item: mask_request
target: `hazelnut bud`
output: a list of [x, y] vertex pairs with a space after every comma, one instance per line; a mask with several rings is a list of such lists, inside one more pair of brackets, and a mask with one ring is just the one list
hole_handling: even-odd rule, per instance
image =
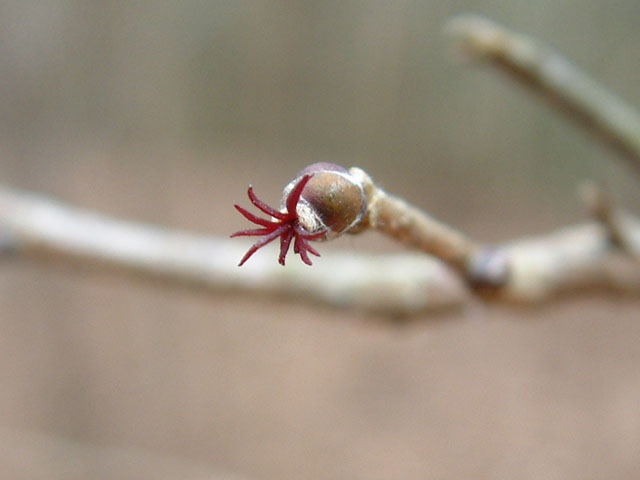
[[367, 209], [367, 198], [362, 183], [345, 168], [335, 164], [322, 162], [313, 164], [300, 171], [296, 176], [285, 188], [283, 192], [283, 208], [289, 194], [300, 178], [306, 175], [311, 175], [311, 179], [306, 183], [296, 207], [296, 212], [300, 225], [306, 230], [312, 233], [326, 230], [325, 239], [332, 238], [348, 231], [361, 221]]

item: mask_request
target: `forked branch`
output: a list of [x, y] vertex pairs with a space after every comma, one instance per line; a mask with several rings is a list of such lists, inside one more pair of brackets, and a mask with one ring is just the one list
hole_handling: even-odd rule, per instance
[[[72, 207], [45, 197], [8, 189], [0, 189], [0, 230], [2, 234], [4, 256], [57, 261], [66, 265], [107, 267], [138, 275], [220, 291], [234, 290], [280, 296], [343, 307], [359, 307], [388, 313], [403, 314], [463, 306], [478, 291], [453, 270], [431, 256], [419, 254], [372, 255], [350, 252], [332, 253], [309, 269], [297, 261], [283, 269], [270, 255], [257, 256], [241, 269], [236, 264], [247, 245], [235, 241], [127, 222]], [[491, 251], [510, 268], [505, 281], [492, 291], [494, 299], [524, 302], [540, 302], [560, 293], [598, 288], [637, 294], [640, 290], [640, 265], [625, 252], [615, 248], [608, 227], [595, 221], [536, 238], [506, 244]], [[621, 215], [627, 243], [640, 253], [640, 223], [628, 216]]]
[[[212, 290], [234, 290], [284, 296], [343, 307], [359, 307], [398, 314], [463, 306], [473, 296], [502, 301], [541, 302], [561, 293], [600, 289], [638, 295], [640, 291], [640, 221], [614, 207], [606, 194], [592, 185], [582, 191], [592, 220], [557, 232], [494, 246], [485, 246], [381, 189], [359, 168], [346, 169], [330, 164], [315, 164], [302, 171], [283, 191], [283, 204], [279, 210], [262, 203], [249, 189], [250, 202], [261, 212], [272, 218], [261, 218], [236, 205], [240, 214], [260, 227], [241, 231], [234, 235], [262, 237], [242, 256], [248, 245], [225, 239], [131, 223], [75, 208], [41, 196], [0, 187], [0, 252], [4, 257], [51, 258], [67, 264], [104, 266], [167, 281], [195, 285]], [[509, 31], [479, 16], [455, 18], [447, 27], [464, 51], [502, 69], [538, 92], [627, 158], [640, 172], [640, 117], [637, 112], [600, 86], [559, 55], [530, 38]], [[294, 261], [283, 270], [270, 255], [256, 255], [241, 269], [235, 263], [241, 258], [241, 264], [268, 243], [280, 239], [279, 263], [284, 264], [290, 245], [306, 264], [312, 264], [307, 253], [319, 254], [308, 241], [329, 240], [342, 233], [358, 233], [370, 228], [377, 230], [422, 253], [381, 255], [333, 252], [309, 269]]]

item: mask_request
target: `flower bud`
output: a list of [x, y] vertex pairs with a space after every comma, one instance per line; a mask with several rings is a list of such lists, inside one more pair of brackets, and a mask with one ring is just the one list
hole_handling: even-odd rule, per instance
[[326, 230], [325, 239], [332, 238], [348, 231], [361, 221], [367, 210], [367, 198], [362, 183], [345, 168], [335, 164], [322, 162], [310, 165], [301, 171], [285, 188], [283, 192], [283, 207], [291, 190], [304, 175], [312, 175], [311, 179], [306, 183], [296, 207], [296, 212], [300, 225], [306, 230], [312, 233]]

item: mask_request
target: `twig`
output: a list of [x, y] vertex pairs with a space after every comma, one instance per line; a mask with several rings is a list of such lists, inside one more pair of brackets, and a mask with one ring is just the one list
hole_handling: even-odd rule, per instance
[[[548, 299], [560, 293], [574, 293], [591, 289], [602, 289], [629, 293], [637, 296], [640, 291], [640, 264], [624, 253], [612, 249], [608, 230], [602, 224], [596, 222], [566, 228], [554, 233], [505, 245], [503, 254], [507, 256], [510, 272], [509, 281], [497, 292], [498, 298], [520, 302], [537, 302]], [[633, 242], [640, 240], [639, 231], [635, 231], [637, 225], [628, 224], [628, 228], [634, 230]]]
[[[68, 206], [44, 197], [8, 189], [0, 189], [0, 229], [11, 241], [11, 248], [4, 250], [15, 256], [38, 259], [56, 259], [66, 264], [116, 268], [131, 273], [173, 282], [199, 286], [211, 290], [236, 290], [273, 295], [343, 307], [359, 307], [388, 313], [403, 314], [464, 306], [472, 294], [455, 273], [433, 258], [418, 254], [374, 255], [333, 252], [309, 268], [297, 262], [282, 268], [269, 256], [256, 256], [251, 263], [239, 268], [235, 265], [246, 245], [240, 242], [127, 222]], [[596, 221], [537, 238], [512, 243], [496, 248], [494, 255], [504, 258], [509, 267], [508, 279], [495, 294], [500, 301], [539, 302], [562, 292], [578, 292], [585, 289], [610, 289], [637, 295], [640, 290], [640, 266], [623, 253], [612, 251], [608, 230]], [[640, 252], [640, 223], [629, 218], [625, 227], [630, 234], [627, 240]]]
[[0, 229], [11, 242], [11, 247], [4, 251], [20, 257], [57, 260], [62, 263], [86, 266], [116, 268], [125, 272], [208, 289], [283, 296], [336, 306], [361, 307], [377, 311], [407, 313], [428, 309], [449, 308], [463, 303], [467, 293], [459, 278], [439, 262], [423, 255], [384, 255], [373, 257], [362, 255], [332, 253], [310, 269], [294, 261], [284, 269], [269, 256], [255, 256], [250, 263], [238, 269], [237, 262], [248, 244], [240, 241], [200, 235], [123, 221], [69, 206], [38, 195], [0, 188]]
[[[376, 186], [368, 175], [356, 167], [348, 171], [334, 164], [313, 164], [291, 182], [285, 192], [281, 211], [267, 206], [248, 189], [252, 204], [272, 219], [259, 218], [237, 205], [238, 212], [260, 228], [241, 231], [233, 235], [261, 237], [242, 258], [241, 264], [266, 244], [280, 237], [280, 264], [284, 262], [290, 243], [305, 263], [312, 265], [307, 253], [318, 254], [307, 242], [373, 228], [445, 262], [454, 272], [433, 257], [421, 255], [396, 255], [330, 254], [310, 270], [295, 263], [283, 269], [267, 257], [252, 257], [251, 265], [238, 269], [235, 263], [246, 247], [239, 242], [130, 223], [74, 208], [28, 193], [0, 189], [0, 254], [38, 258], [51, 257], [84, 265], [97, 264], [165, 280], [192, 284], [215, 290], [239, 290], [281, 295], [338, 306], [357, 306], [384, 312], [405, 313], [462, 306], [475, 293], [502, 301], [539, 302], [563, 292], [576, 292], [586, 289], [608, 289], [637, 295], [640, 291], [640, 221], [615, 209], [601, 192], [592, 192], [591, 206], [595, 221], [550, 234], [494, 247], [486, 247]], [[532, 39], [510, 32], [481, 17], [457, 17], [447, 28], [466, 52], [503, 68], [570, 114], [628, 157], [634, 167], [640, 168], [640, 115], [555, 53]]]
[[358, 167], [352, 167], [349, 172], [362, 184], [368, 200], [366, 215], [361, 224], [357, 226], [357, 233], [365, 228], [373, 228], [389, 236], [410, 248], [419, 250], [443, 261], [453, 268], [460, 274], [470, 287], [481, 290], [488, 288], [492, 290], [501, 286], [508, 280], [508, 266], [503, 255], [495, 249], [483, 247], [464, 234], [436, 219], [400, 198], [389, 194], [373, 182], [369, 175]]
[[481, 16], [473, 15], [461, 15], [449, 21], [445, 30], [462, 52], [473, 58], [486, 62], [500, 69], [543, 97], [562, 112], [568, 115], [625, 158], [631, 167], [640, 173], [640, 113], [598, 83], [561, 55], [535, 39], [509, 30]]
[[368, 201], [368, 207], [364, 221], [367, 227], [374, 228], [390, 236], [411, 248], [417, 249], [443, 260], [465, 276], [469, 263], [480, 247], [468, 237], [412, 206], [400, 198], [390, 195], [374, 183], [369, 176], [361, 169], [354, 167], [349, 172], [362, 182]]
[[316, 163], [305, 168], [284, 188], [280, 210], [270, 207], [256, 197], [251, 186], [248, 191], [248, 196], [252, 204], [262, 213], [270, 215], [271, 219], [256, 216], [239, 205], [234, 206], [242, 216], [259, 227], [232, 233], [232, 237], [245, 236], [258, 237], [258, 241], [254, 243], [240, 261], [240, 267], [261, 248], [279, 238], [281, 247], [278, 261], [283, 266], [290, 244], [294, 242], [294, 253], [299, 253], [303, 263], [312, 266], [308, 253], [320, 255], [308, 242], [333, 239], [345, 233], [355, 234], [373, 228], [391, 237], [411, 249], [417, 249], [444, 261], [466, 280], [469, 285], [477, 289], [497, 289], [507, 280], [508, 266], [493, 249], [484, 249], [466, 236], [399, 198], [389, 194], [376, 185], [368, 174], [358, 167], [346, 168], [332, 163]]

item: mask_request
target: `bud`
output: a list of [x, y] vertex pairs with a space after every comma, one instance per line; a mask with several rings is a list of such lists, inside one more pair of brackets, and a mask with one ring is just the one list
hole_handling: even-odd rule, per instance
[[[309, 241], [330, 239], [355, 228], [364, 218], [367, 208], [367, 199], [362, 182], [351, 172], [340, 166], [329, 163], [315, 163], [304, 169], [284, 188], [280, 211], [272, 208], [259, 199], [249, 186], [248, 193], [251, 203], [262, 212], [272, 217], [267, 219], [256, 216], [239, 205], [235, 205], [236, 210], [248, 220], [261, 227], [236, 232], [230, 236], [256, 236], [261, 238], [251, 246], [239, 263], [240, 267], [259, 249], [276, 239], [280, 238], [280, 254], [278, 260], [283, 266], [290, 246], [293, 241], [294, 253], [299, 254], [303, 262], [308, 265], [312, 264], [308, 254], [321, 256], [309, 243]], [[352, 168], [353, 172], [360, 170]]]
[[311, 175], [310, 179], [306, 184], [302, 191], [296, 207], [296, 215], [301, 226], [310, 233], [326, 231], [325, 239], [330, 239], [348, 231], [362, 220], [367, 208], [367, 198], [362, 183], [345, 168], [335, 164], [322, 162], [313, 164], [300, 171], [292, 181], [283, 189], [283, 198], [281, 206], [283, 209], [291, 191], [301, 178], [306, 175]]

